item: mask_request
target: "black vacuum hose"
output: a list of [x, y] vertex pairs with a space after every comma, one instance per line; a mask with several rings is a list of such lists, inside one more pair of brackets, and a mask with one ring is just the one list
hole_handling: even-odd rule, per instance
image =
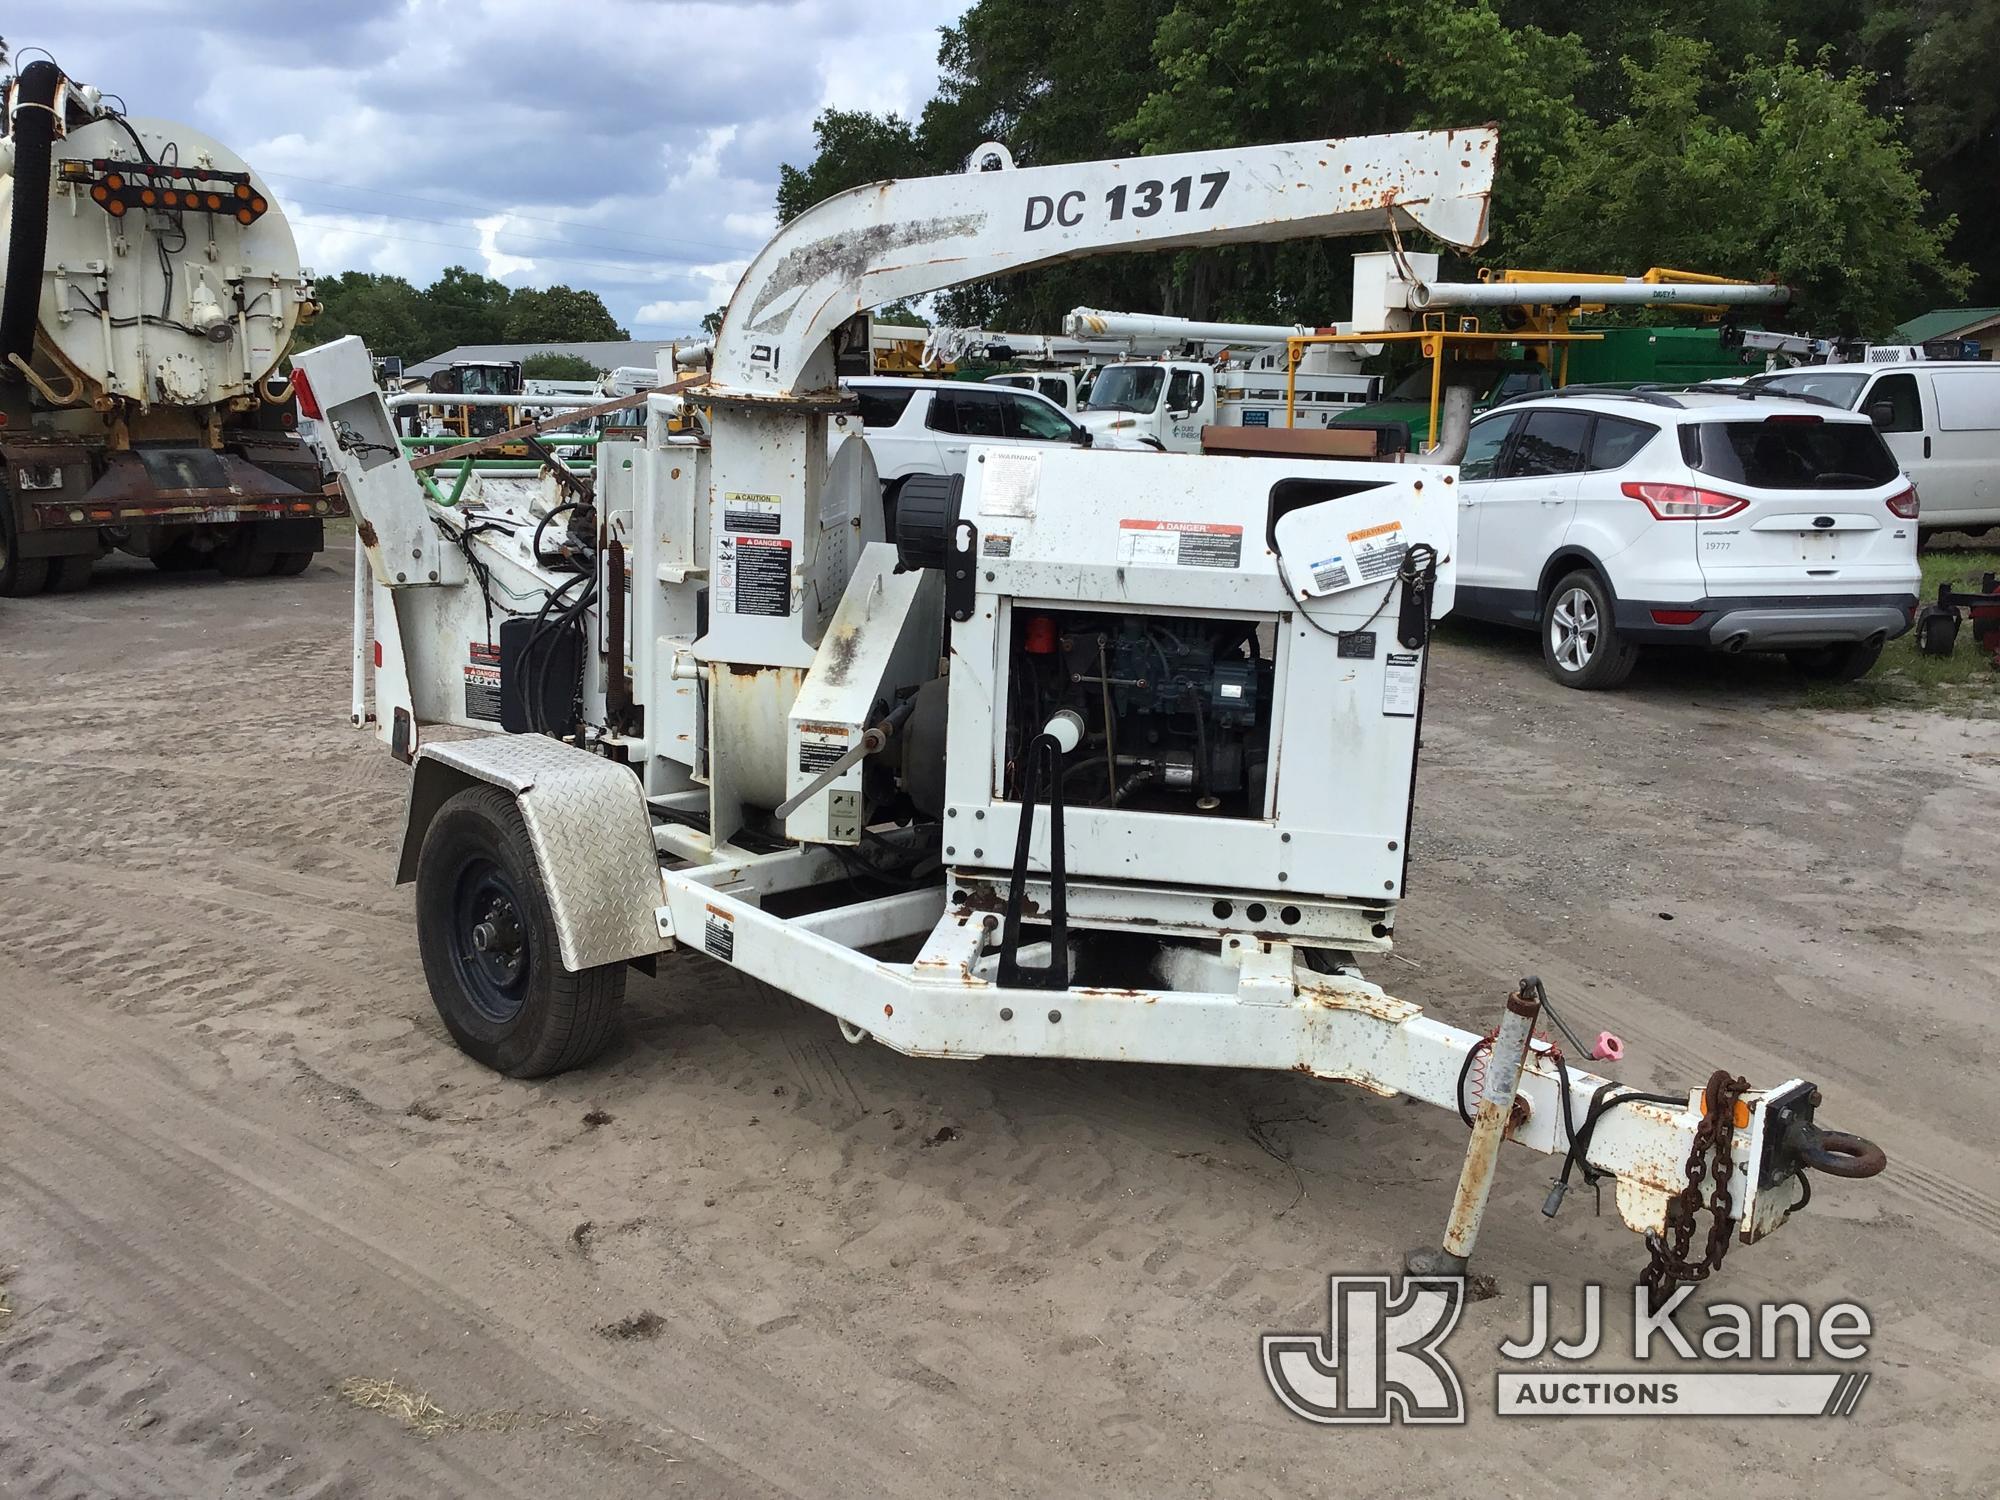
[[16, 354], [25, 362], [32, 358], [41, 297], [49, 217], [51, 160], [56, 121], [53, 108], [62, 76], [55, 63], [43, 60], [30, 63], [20, 74], [14, 123], [14, 181], [4, 295], [0, 295], [0, 377], [18, 381], [23, 377], [7, 357]]

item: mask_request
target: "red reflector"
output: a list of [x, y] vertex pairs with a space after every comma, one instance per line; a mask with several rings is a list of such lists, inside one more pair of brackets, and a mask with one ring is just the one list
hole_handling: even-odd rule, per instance
[[383, 664], [383, 650], [381, 642], [378, 640], [373, 643], [374, 666], [379, 669]]
[[1692, 624], [1701, 617], [1702, 611], [1692, 610], [1655, 609], [1650, 612], [1653, 622], [1658, 625], [1680, 626]]
[[1055, 619], [1046, 615], [1033, 615], [1027, 619], [1023, 645], [1026, 652], [1038, 655], [1055, 654], [1058, 648], [1058, 633]]
[[308, 378], [303, 370], [295, 366], [291, 374], [291, 382], [301, 416], [313, 420], [320, 420], [322, 414]]

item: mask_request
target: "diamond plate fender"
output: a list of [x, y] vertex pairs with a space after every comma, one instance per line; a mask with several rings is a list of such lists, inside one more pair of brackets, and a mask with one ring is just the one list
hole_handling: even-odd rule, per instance
[[628, 768], [542, 735], [508, 735], [422, 746], [415, 765], [396, 883], [412, 882], [424, 837], [439, 808], [466, 786], [483, 782], [501, 787], [516, 795], [538, 862], [558, 934], [562, 965], [571, 972], [661, 952], [673, 945], [661, 934], [655, 912], [665, 902], [656, 849], [640, 782]]

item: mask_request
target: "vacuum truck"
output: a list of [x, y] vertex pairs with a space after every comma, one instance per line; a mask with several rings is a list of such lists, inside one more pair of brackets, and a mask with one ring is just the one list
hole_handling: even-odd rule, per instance
[[346, 513], [345, 501], [324, 492], [319, 464], [299, 438], [289, 383], [273, 376], [301, 319], [316, 311], [310, 274], [301, 268], [294, 235], [263, 181], [226, 146], [183, 124], [128, 117], [50, 61], [36, 61], [7, 84], [0, 161], [0, 597], [83, 588], [97, 559], [120, 550], [175, 572], [211, 567], [232, 578], [298, 574], [322, 546], [325, 519]]

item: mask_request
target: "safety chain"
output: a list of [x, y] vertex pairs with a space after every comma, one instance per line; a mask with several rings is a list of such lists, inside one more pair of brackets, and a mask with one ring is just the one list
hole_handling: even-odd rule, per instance
[[[1731, 1243], [1731, 1184], [1734, 1172], [1733, 1151], [1737, 1106], [1749, 1086], [1747, 1080], [1718, 1069], [1706, 1085], [1704, 1117], [1696, 1127], [1686, 1167], [1686, 1186], [1669, 1201], [1662, 1230], [1645, 1235], [1651, 1260], [1639, 1279], [1649, 1290], [1649, 1303], [1657, 1310], [1679, 1285], [1703, 1281], [1720, 1269]], [[1697, 1220], [1705, 1205], [1712, 1216], [1705, 1253], [1698, 1261], [1689, 1258]], [[1704, 1206], [1701, 1185], [1709, 1173], [1713, 1155], [1713, 1185]]]

